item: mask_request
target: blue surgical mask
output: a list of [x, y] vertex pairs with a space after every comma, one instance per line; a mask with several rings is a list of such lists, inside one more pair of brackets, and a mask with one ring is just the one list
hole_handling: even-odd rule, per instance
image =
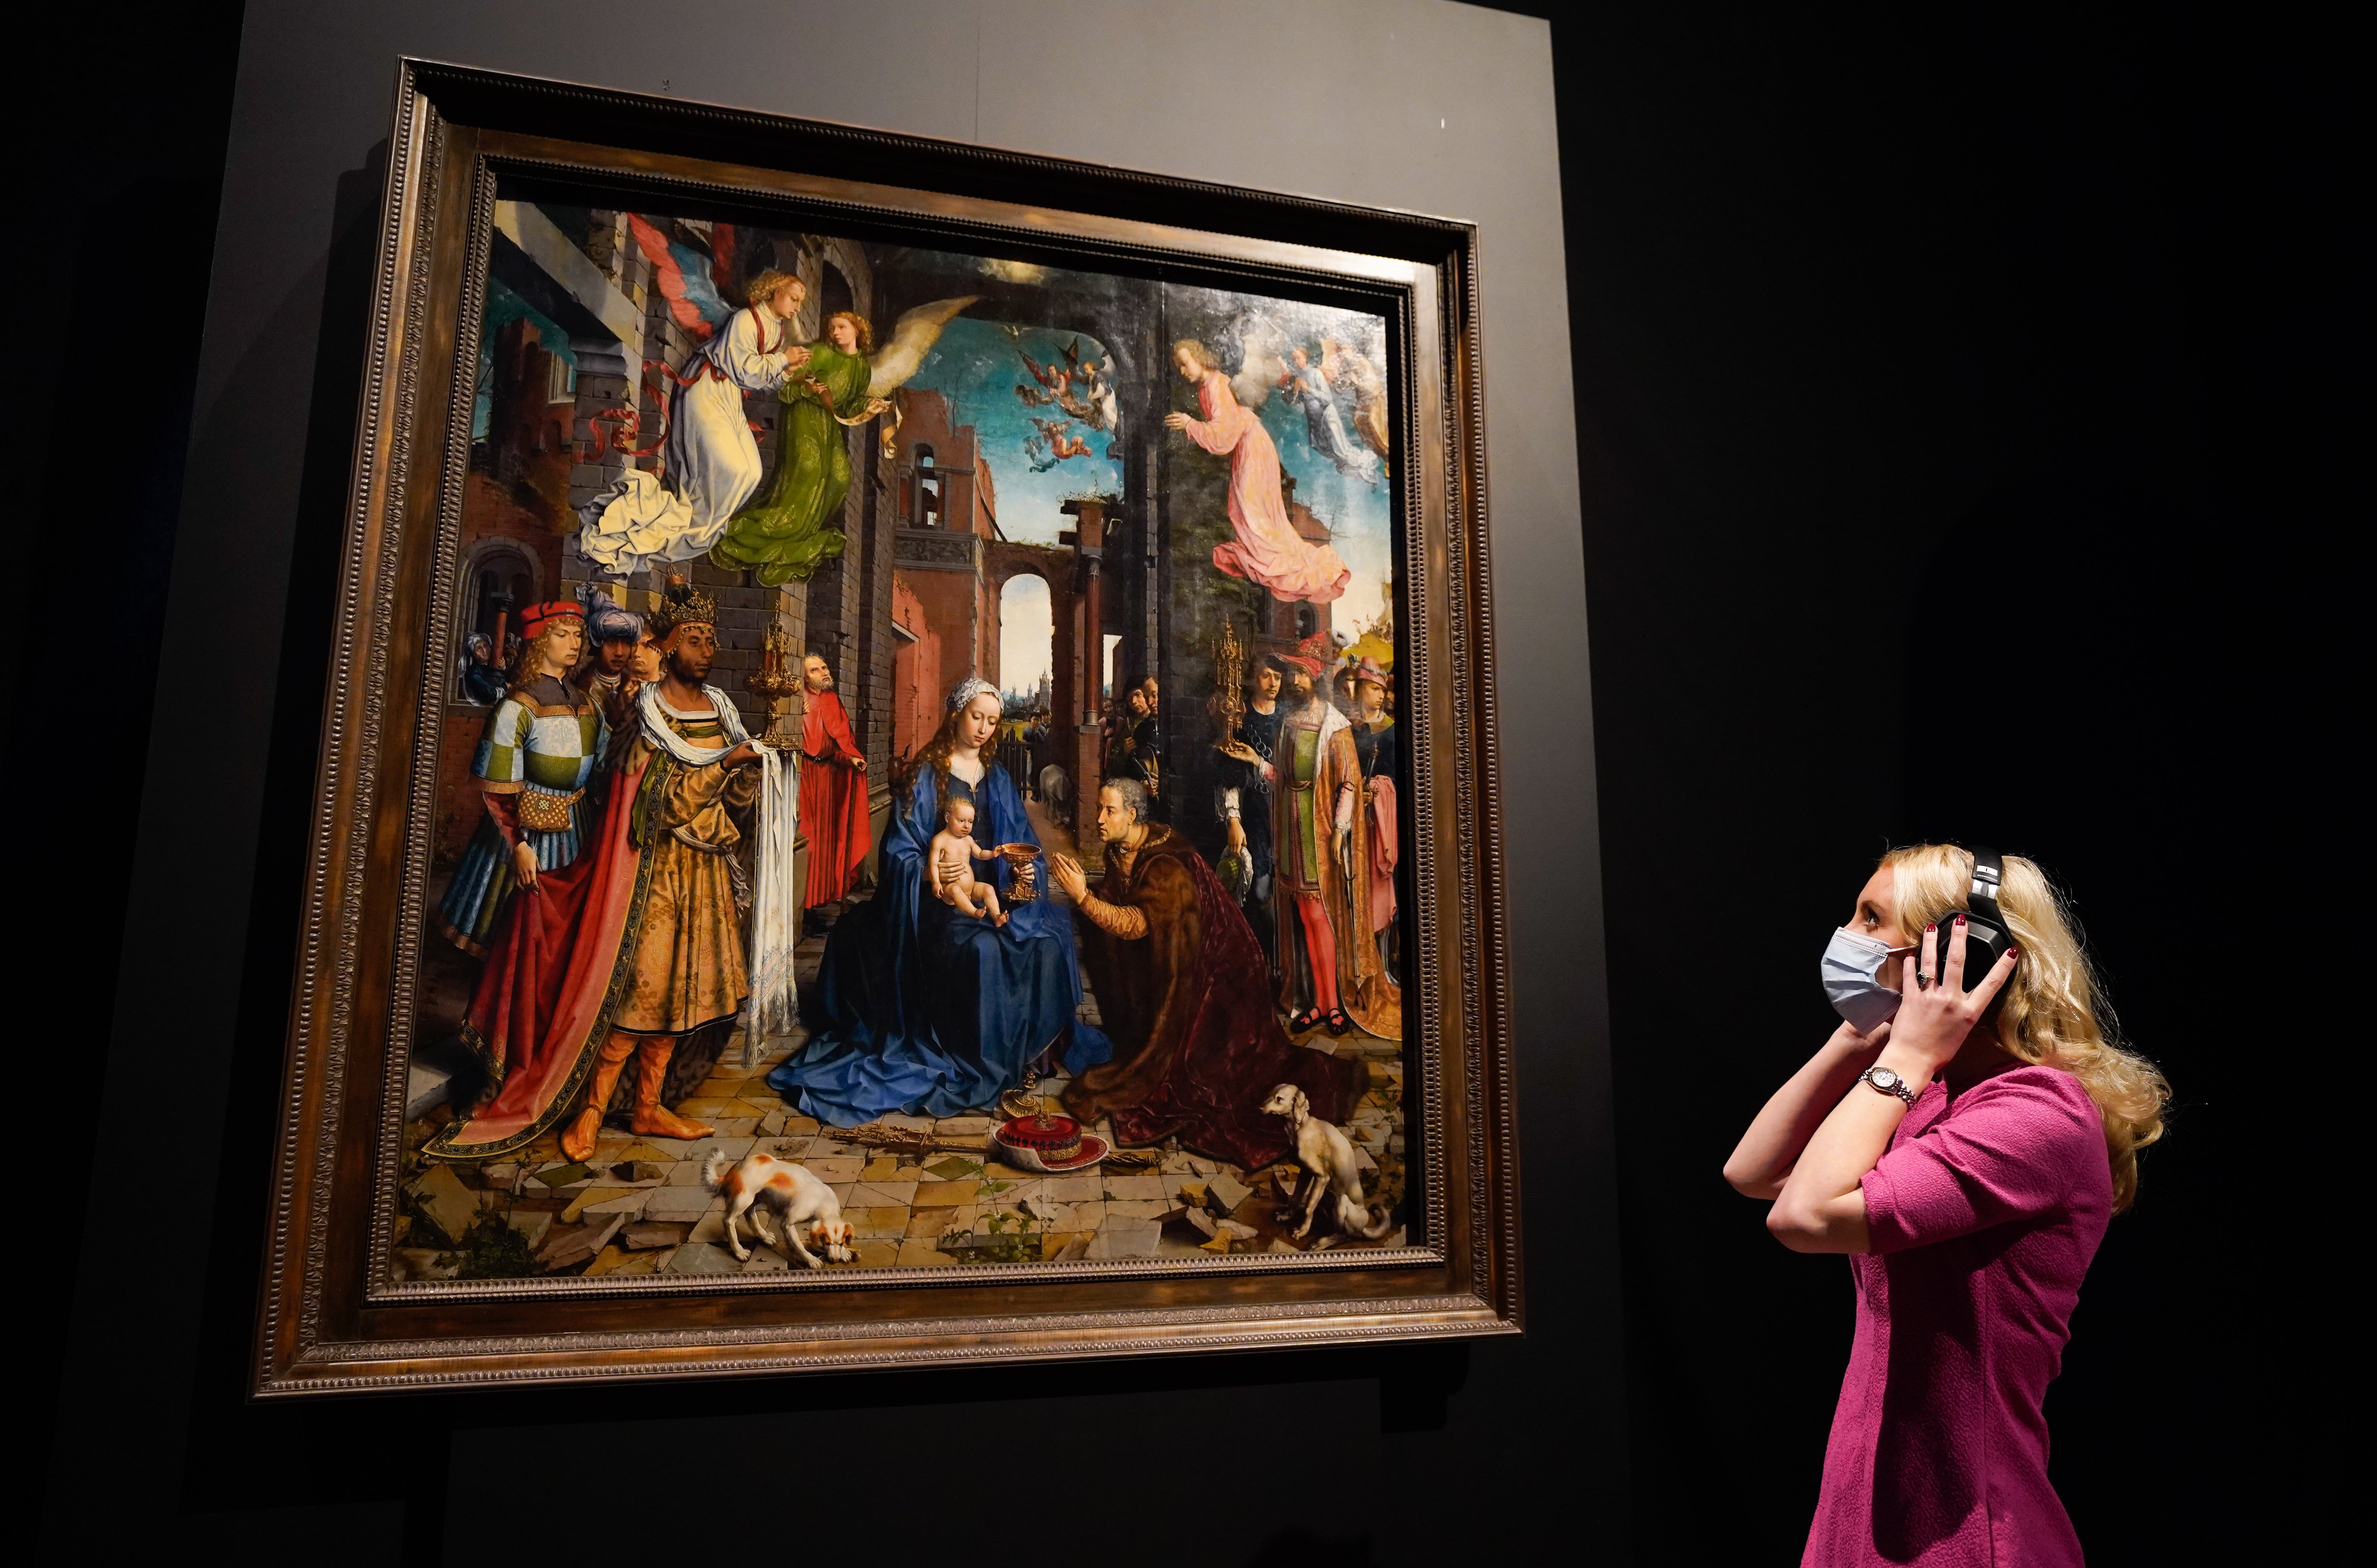
[[1901, 1003], [1901, 992], [1879, 979], [1885, 963], [1914, 949], [1893, 949], [1881, 941], [1858, 935], [1845, 929], [1834, 929], [1821, 959], [1822, 980], [1827, 994], [1839, 1015], [1861, 1034], [1868, 1034], [1893, 1016]]

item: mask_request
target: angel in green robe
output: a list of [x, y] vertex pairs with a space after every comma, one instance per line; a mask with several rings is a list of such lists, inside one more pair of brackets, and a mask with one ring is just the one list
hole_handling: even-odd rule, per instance
[[889, 347], [875, 354], [869, 323], [853, 311], [836, 312], [826, 324], [826, 339], [811, 345], [805, 376], [787, 377], [777, 396], [787, 406], [779, 425], [777, 464], [768, 493], [737, 515], [710, 553], [713, 563], [725, 569], [752, 571], [762, 587], [809, 577], [819, 564], [842, 553], [846, 537], [836, 526], [852, 478], [844, 428], [864, 425], [890, 408], [887, 395], [913, 376], [943, 327], [973, 297], [935, 302], [903, 314]]

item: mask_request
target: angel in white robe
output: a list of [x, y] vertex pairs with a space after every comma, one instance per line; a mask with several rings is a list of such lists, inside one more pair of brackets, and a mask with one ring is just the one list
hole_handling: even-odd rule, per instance
[[660, 475], [631, 468], [579, 510], [579, 549], [606, 576], [620, 578], [660, 564], [694, 559], [709, 552], [761, 481], [762, 462], [744, 409], [745, 392], [773, 392], [806, 365], [811, 350], [793, 341], [793, 322], [806, 295], [798, 277], [770, 268], [753, 280], [748, 307], [722, 321], [675, 379]]

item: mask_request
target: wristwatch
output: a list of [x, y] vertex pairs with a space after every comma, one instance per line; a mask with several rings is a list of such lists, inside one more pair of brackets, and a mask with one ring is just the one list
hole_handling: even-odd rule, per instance
[[1916, 1104], [1917, 1093], [1908, 1087], [1903, 1076], [1889, 1069], [1877, 1066], [1867, 1070], [1858, 1079], [1879, 1092], [1896, 1096], [1910, 1109]]

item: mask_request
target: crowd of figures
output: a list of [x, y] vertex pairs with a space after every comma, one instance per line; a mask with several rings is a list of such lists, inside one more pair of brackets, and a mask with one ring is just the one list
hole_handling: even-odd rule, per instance
[[[1164, 816], [1160, 695], [1153, 680], [1126, 693], [1130, 720], [1113, 729], [1104, 785], [1079, 802], [1077, 833], [1098, 838], [1102, 875], [1044, 846], [1026, 802], [1035, 741], [985, 681], [961, 682], [931, 742], [897, 767], [874, 887], [830, 926], [817, 979], [801, 995], [803, 1040], [766, 1080], [791, 1106], [830, 1126], [852, 1127], [891, 1113], [941, 1117], [997, 1107], [1003, 1093], [1043, 1076], [1066, 1080], [1066, 1109], [1130, 1146], [1167, 1140], [1248, 1169], [1284, 1157], [1287, 1126], [1262, 1105], [1281, 1084], [1296, 1085], [1323, 1120], [1342, 1116], [1360, 1091], [1358, 1062], [1296, 1044], [1293, 1034], [1401, 1036], [1393, 935], [1397, 752], [1385, 674], [1374, 659], [1347, 660], [1331, 683], [1320, 638], [1250, 671], [1243, 723], [1221, 746], [1227, 780], [1214, 803], [1227, 833], [1219, 872]], [[602, 600], [534, 606], [521, 614], [520, 656], [473, 760], [486, 811], [436, 915], [443, 936], [484, 962], [461, 1034], [485, 1070], [476, 1099], [426, 1146], [436, 1159], [492, 1160], [555, 1130], [565, 1156], [582, 1160], [612, 1111], [640, 1134], [699, 1139], [711, 1130], [670, 1108], [750, 1013], [771, 952], [747, 865], [781, 768], [809, 845], [804, 906], [813, 911], [852, 895], [869, 849], [864, 764], [821, 657], [806, 660], [806, 711], [797, 756], [784, 757], [747, 735], [729, 698], [705, 682], [715, 649], [714, 609], [675, 582], [656, 612], [640, 619]], [[1092, 1023], [1083, 1007], [1085, 975], [1099, 1002]]]
[[[707, 682], [717, 651], [715, 603], [675, 578], [657, 610], [641, 618], [599, 596], [528, 606], [519, 616], [520, 647], [472, 758], [484, 812], [434, 917], [442, 936], [483, 962], [460, 1036], [478, 1063], [470, 1105], [425, 1146], [430, 1158], [471, 1162], [504, 1158], [555, 1130], [568, 1158], [586, 1158], [607, 1112], [622, 1110], [637, 1133], [690, 1139], [711, 1130], [676, 1114], [668, 1104], [713, 1063], [740, 1016], [751, 1028], [790, 1025], [789, 1016], [746, 1016], [753, 999], [789, 998], [798, 904], [816, 909], [849, 893], [869, 849], [864, 764], [821, 654], [804, 660], [806, 714], [795, 755], [782, 755], [748, 735], [729, 695]], [[805, 898], [793, 889], [796, 826], [808, 846]]]
[[1316, 635], [1291, 655], [1262, 655], [1254, 661], [1242, 718], [1223, 750], [1225, 766], [1216, 804], [1226, 825], [1225, 871], [1272, 962], [1281, 1005], [1294, 1031], [1322, 1028], [1340, 1036], [1355, 1028], [1389, 1039], [1401, 1038], [1394, 875], [1399, 858], [1400, 751], [1389, 706], [1390, 677], [1374, 657], [1341, 658], [1331, 673], [1327, 638]]

